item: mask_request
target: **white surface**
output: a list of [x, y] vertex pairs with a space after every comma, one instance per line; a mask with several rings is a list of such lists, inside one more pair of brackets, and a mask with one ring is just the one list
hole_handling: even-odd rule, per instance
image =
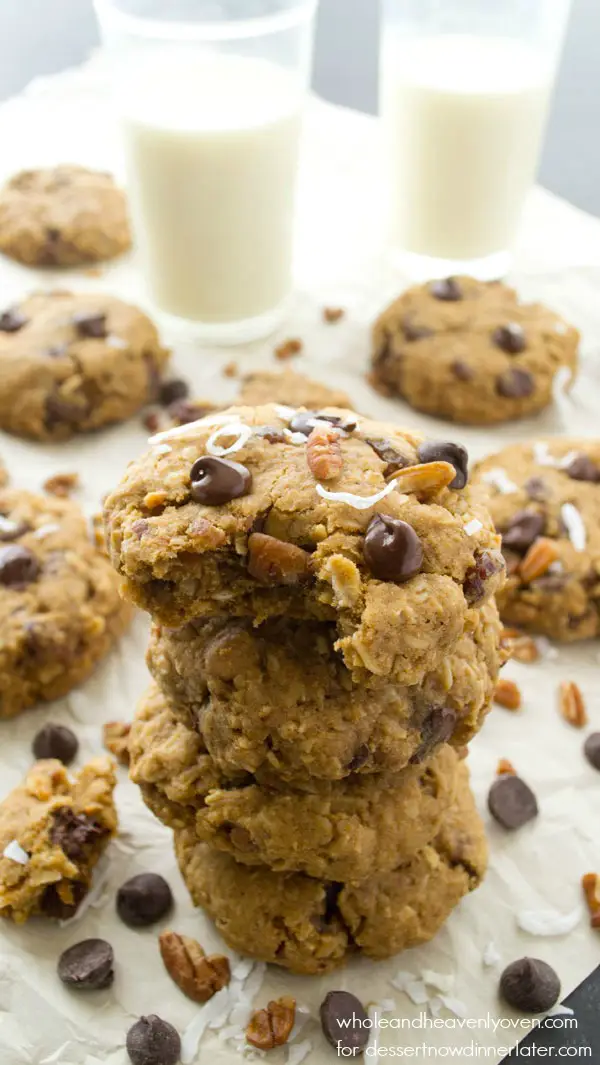
[[[535, 666], [510, 664], [507, 671], [524, 689], [524, 709], [517, 715], [496, 708], [472, 748], [473, 784], [489, 830], [492, 863], [484, 886], [462, 904], [432, 944], [380, 965], [358, 960], [337, 974], [317, 979], [293, 977], [271, 969], [259, 991], [260, 969], [247, 978], [259, 1004], [282, 992], [294, 995], [311, 1010], [298, 1042], [309, 1043], [308, 1065], [337, 1060], [318, 1030], [318, 1006], [327, 990], [349, 987], [367, 1003], [395, 1001], [393, 1016], [418, 1018], [422, 1009], [390, 982], [399, 969], [415, 974], [411, 987], [421, 986], [423, 969], [453, 977], [451, 1007], [475, 1018], [506, 1018], [506, 1028], [382, 1030], [379, 1045], [427, 1042], [461, 1047], [475, 1039], [484, 1046], [509, 1046], [526, 1033], [517, 1015], [505, 1014], [496, 995], [499, 967], [489, 967], [491, 939], [497, 944], [503, 964], [528, 952], [551, 962], [561, 975], [565, 995], [598, 963], [598, 940], [585, 919], [565, 937], [532, 937], [518, 928], [518, 914], [526, 910], [570, 913], [581, 903], [579, 877], [598, 866], [599, 780], [581, 754], [582, 735], [560, 720], [556, 706], [558, 681], [577, 678], [582, 687], [593, 727], [600, 728], [600, 692], [597, 684], [598, 644], [565, 649]], [[307, 354], [293, 364], [349, 391], [361, 409], [438, 435], [460, 436], [475, 457], [510, 440], [568, 431], [592, 434], [597, 428], [600, 326], [597, 293], [600, 282], [600, 225], [538, 190], [531, 198], [519, 255], [519, 282], [524, 295], [544, 297], [584, 329], [584, 370], [570, 398], [538, 419], [486, 432], [453, 429], [374, 395], [364, 383], [368, 321], [403, 280], [389, 271], [378, 255], [381, 174], [374, 121], [316, 103], [309, 122], [300, 232], [299, 291], [293, 317], [280, 337], [302, 335]], [[154, 868], [169, 878], [178, 902], [169, 926], [198, 938], [209, 951], [221, 945], [213, 929], [191, 906], [175, 868], [168, 832], [156, 824], [121, 769], [117, 798], [121, 821], [121, 835], [110, 848], [107, 886], [80, 920], [63, 929], [38, 921], [19, 928], [5, 922], [0, 929], [0, 1060], [3, 1065], [126, 1065], [125, 1032], [139, 1013], [158, 1012], [183, 1031], [193, 1021], [197, 1028], [200, 1009], [185, 999], [164, 973], [156, 945], [157, 929], [133, 932], [114, 918], [114, 895], [119, 883], [135, 872]], [[116, 157], [102, 71], [70, 75], [0, 109], [1, 162], [6, 174], [23, 164], [72, 160], [113, 167]], [[2, 788], [7, 790], [18, 782], [30, 762], [30, 743], [37, 729], [49, 719], [72, 725], [82, 742], [79, 762], [100, 750], [100, 722], [129, 716], [148, 679], [143, 659], [147, 625], [142, 617], [90, 683], [55, 706], [32, 711], [2, 726]], [[145, 434], [135, 421], [68, 446], [39, 446], [2, 437], [0, 447], [16, 483], [38, 488], [49, 472], [80, 470], [84, 486], [83, 500], [91, 512], [129, 459], [145, 445]], [[110, 991], [77, 996], [60, 985], [55, 970], [58, 953], [81, 938], [96, 935], [110, 939], [116, 954], [116, 982]], [[508, 757], [537, 793], [542, 811], [537, 821], [510, 837], [485, 814], [485, 796], [499, 757]], [[177, 343], [175, 366], [192, 379], [196, 393], [222, 398], [232, 395], [236, 384], [222, 377], [221, 368], [233, 355]], [[140, 296], [138, 277], [131, 260], [107, 270], [102, 279], [60, 274], [59, 284]], [[56, 285], [56, 279], [1, 261], [0, 280], [6, 304], [30, 287]], [[228, 1065], [240, 1060], [239, 1049], [208, 1029], [195, 1062]], [[274, 365], [271, 341], [235, 353], [243, 366]], [[348, 306], [348, 318], [335, 326], [322, 324], [320, 308], [325, 304]], [[272, 1065], [286, 1061], [285, 1049], [268, 1056]], [[438, 995], [431, 1008], [451, 1019]], [[238, 1007], [227, 1026], [240, 1026]]]

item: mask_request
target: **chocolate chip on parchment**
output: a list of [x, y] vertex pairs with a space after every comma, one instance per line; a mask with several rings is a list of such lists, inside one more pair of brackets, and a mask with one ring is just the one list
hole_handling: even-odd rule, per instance
[[496, 821], [508, 830], [514, 830], [521, 827], [538, 815], [538, 806], [536, 798], [530, 787], [518, 776], [504, 776], [494, 781], [488, 793], [488, 809]]
[[408, 342], [415, 342], [433, 335], [433, 330], [425, 326], [420, 326], [414, 322], [412, 316], [406, 315], [403, 320], [401, 326], [404, 337]]
[[173, 899], [170, 887], [161, 875], [150, 873], [142, 873], [136, 875], [125, 882], [118, 890], [116, 902], [117, 913], [123, 922], [130, 927], [146, 927], [156, 922], [165, 916], [173, 906]]
[[161, 406], [169, 407], [170, 404], [187, 398], [189, 394], [189, 386], [185, 380], [176, 378], [162, 382], [159, 387], [158, 400]]
[[448, 487], [457, 490], [463, 489], [466, 485], [468, 480], [468, 452], [462, 445], [449, 441], [426, 441], [419, 446], [417, 453], [420, 463], [428, 463], [438, 461], [446, 462], [453, 466], [457, 475]]
[[367, 1025], [368, 1015], [363, 1005], [357, 997], [346, 991], [333, 990], [327, 994], [320, 1007], [320, 1017], [323, 1034], [332, 1047], [338, 1051], [350, 1051], [351, 1056], [362, 1054], [369, 1041], [369, 1029]]
[[584, 482], [596, 483], [600, 481], [600, 469], [587, 454], [579, 453], [571, 462], [565, 471], [571, 479]]
[[595, 769], [600, 771], [600, 732], [594, 732], [589, 735], [586, 740], [584, 746], [584, 754], [588, 761]]
[[28, 548], [13, 544], [0, 547], [0, 584], [10, 587], [21, 588], [35, 581], [40, 573], [40, 565], [35, 555]]
[[527, 398], [535, 391], [535, 382], [531, 373], [519, 367], [515, 367], [500, 375], [497, 379], [496, 386], [496, 390], [498, 394], [505, 398]]
[[432, 282], [429, 287], [431, 295], [437, 300], [450, 302], [461, 301], [463, 294], [461, 288], [457, 281], [454, 277], [443, 278]]
[[100, 825], [86, 815], [75, 813], [71, 807], [63, 806], [54, 811], [54, 821], [50, 831], [50, 839], [53, 844], [60, 847], [71, 861], [79, 861], [84, 855], [86, 846], [106, 834], [106, 830]]
[[423, 550], [421, 542], [415, 530], [406, 522], [384, 515], [376, 515], [369, 524], [364, 541], [364, 555], [368, 568], [374, 576], [381, 580], [402, 583], [416, 575], [420, 570], [423, 560]]
[[502, 540], [503, 546], [520, 553], [525, 553], [538, 537], [543, 535], [546, 525], [546, 517], [534, 511], [522, 510], [514, 514], [508, 527], [502, 534]]
[[561, 988], [559, 977], [553, 968], [542, 960], [528, 957], [524, 957], [513, 962], [504, 969], [500, 979], [500, 993], [507, 1003], [517, 1009], [530, 1013], [542, 1013], [552, 1008], [559, 999]]
[[106, 314], [102, 312], [77, 312], [73, 317], [73, 323], [79, 335], [85, 338], [105, 338], [107, 334]]
[[97, 938], [91, 938], [82, 941], [65, 950], [59, 957], [57, 968], [58, 974], [62, 982], [73, 989], [86, 991], [101, 990], [109, 987], [113, 983], [114, 975], [113, 966], [114, 958], [113, 949], [107, 941]]
[[37, 759], [57, 759], [65, 765], [69, 765], [74, 759], [77, 753], [79, 745], [78, 739], [71, 729], [63, 725], [48, 723], [40, 729], [34, 738], [32, 746], [33, 753]]
[[180, 1061], [181, 1049], [181, 1042], [178, 1032], [171, 1024], [153, 1014], [147, 1016], [143, 1016], [129, 1029], [126, 1039], [126, 1046], [129, 1057], [133, 1065], [175, 1065]]
[[527, 345], [525, 333], [523, 329], [518, 323], [511, 322], [497, 328], [492, 334], [492, 342], [506, 354], [515, 355], [522, 353], [525, 349]]
[[247, 494], [251, 491], [252, 477], [249, 470], [244, 466], [238, 463], [227, 459], [211, 456], [202, 456], [193, 464], [190, 475], [192, 499], [196, 502], [211, 506], [220, 505]]
[[457, 359], [452, 362], [451, 368], [452, 372], [457, 379], [463, 382], [466, 382], [472, 380], [474, 376], [474, 370], [463, 360]]
[[28, 322], [27, 317], [20, 312], [17, 308], [10, 308], [0, 314], [0, 332], [11, 333], [17, 332], [25, 326]]

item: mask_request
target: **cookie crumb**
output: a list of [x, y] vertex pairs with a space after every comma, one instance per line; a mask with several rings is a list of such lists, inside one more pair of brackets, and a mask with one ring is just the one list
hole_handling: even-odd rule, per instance
[[582, 878], [581, 882], [583, 891], [590, 914], [590, 923], [592, 928], [600, 928], [600, 878], [597, 873], [587, 873]]
[[344, 308], [327, 306], [323, 308], [322, 316], [325, 322], [331, 324], [336, 323], [345, 317], [346, 312]]
[[285, 341], [275, 349], [274, 354], [277, 359], [281, 361], [285, 361], [298, 355], [303, 351], [303, 342], [297, 338], [293, 338]]
[[514, 681], [505, 678], [498, 680], [494, 693], [494, 701], [506, 709], [513, 711], [517, 711], [522, 706], [521, 692], [517, 685]]
[[103, 745], [117, 760], [122, 765], [129, 766], [129, 735], [131, 728], [131, 724], [126, 722], [115, 721], [103, 724]]
[[80, 481], [78, 473], [62, 473], [56, 474], [50, 477], [44, 482], [43, 487], [46, 492], [60, 498], [66, 498], [80, 487]]
[[560, 686], [559, 693], [559, 706], [560, 714], [567, 723], [576, 728], [583, 728], [588, 722], [588, 717], [583, 696], [579, 687], [574, 681], [563, 681]]
[[223, 376], [227, 378], [234, 378], [238, 376], [239, 370], [238, 364], [232, 360], [225, 365], [222, 370]]
[[502, 758], [498, 762], [496, 772], [497, 776], [501, 776], [506, 775], [516, 776], [517, 772], [511, 762], [508, 759]]

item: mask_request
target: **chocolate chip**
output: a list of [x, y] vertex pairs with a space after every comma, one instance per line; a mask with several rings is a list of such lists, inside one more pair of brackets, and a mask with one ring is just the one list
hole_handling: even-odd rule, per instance
[[9, 308], [0, 315], [0, 332], [13, 333], [17, 332], [21, 329], [28, 323], [28, 319], [16, 308]]
[[[547, 594], [552, 594], [562, 592], [566, 586], [569, 580], [568, 574], [546, 574], [530, 582], [530, 588], [540, 590]], [[572, 627], [573, 619], [569, 619], [569, 626]], [[581, 619], [576, 619], [578, 625]]]
[[90, 401], [84, 396], [80, 395], [69, 398], [57, 391], [49, 394], [46, 401], [45, 410], [45, 423], [47, 428], [51, 429], [60, 424], [77, 425], [84, 421], [90, 410]]
[[133, 1065], [175, 1065], [180, 1060], [181, 1048], [181, 1041], [179, 1035], [173, 1026], [155, 1015], [142, 1016], [129, 1030], [126, 1039], [126, 1046], [129, 1057]]
[[14, 544], [0, 547], [0, 584], [11, 587], [22, 588], [36, 580], [40, 572], [40, 566], [36, 557], [28, 548]]
[[422, 727], [422, 743], [410, 759], [411, 764], [419, 764], [429, 755], [434, 748], [450, 739], [455, 727], [457, 716], [456, 712], [449, 708], [435, 708], [424, 721]]
[[500, 979], [500, 993], [508, 1004], [524, 1012], [537, 1014], [551, 1009], [557, 1002], [560, 996], [561, 987], [559, 977], [553, 968], [544, 961], [528, 957], [524, 957], [509, 964], [504, 970]]
[[68, 727], [48, 722], [34, 737], [32, 748], [34, 754], [37, 759], [57, 759], [65, 765], [69, 765], [74, 759], [77, 753], [79, 745], [77, 737]]
[[381, 460], [387, 464], [384, 472], [384, 476], [388, 476], [392, 473], [411, 465], [411, 460], [400, 453], [392, 443], [386, 438], [377, 439], [371, 438], [366, 438], [365, 441], [375, 452]]
[[151, 873], [141, 873], [127, 880], [118, 890], [116, 902], [117, 913], [123, 922], [130, 927], [146, 927], [158, 921], [169, 912], [173, 904], [173, 899], [170, 887], [164, 878], [157, 874]]
[[420, 463], [428, 463], [438, 461], [446, 462], [454, 466], [456, 473], [454, 480], [449, 485], [450, 489], [460, 490], [466, 486], [468, 479], [468, 453], [462, 445], [448, 441], [427, 441], [419, 446], [417, 453]]
[[488, 794], [488, 808], [494, 819], [506, 829], [513, 830], [518, 829], [538, 815], [538, 805], [534, 793], [522, 779], [514, 775], [503, 775], [493, 782]]
[[308, 410], [295, 413], [290, 422], [290, 429], [294, 432], [298, 432], [303, 434], [308, 437], [315, 426], [315, 420], [324, 421], [347, 432], [351, 432], [355, 430], [357, 425], [356, 421], [342, 418], [339, 416], [327, 414], [321, 411]]
[[213, 408], [210, 406], [204, 405], [187, 400], [178, 400], [168, 406], [168, 414], [177, 425], [184, 425], [200, 419], [210, 412]]
[[402, 583], [416, 575], [420, 570], [423, 560], [423, 552], [421, 541], [412, 527], [405, 522], [385, 515], [376, 515], [369, 524], [364, 541], [364, 557], [371, 573], [380, 580]]
[[525, 482], [523, 487], [529, 498], [534, 501], [543, 502], [549, 498], [549, 488], [547, 483], [541, 476], [533, 476]]
[[73, 322], [79, 335], [86, 338], [105, 338], [107, 334], [106, 314], [101, 312], [78, 312], [73, 317]]
[[84, 856], [86, 847], [91, 843], [106, 834], [106, 830], [85, 814], [76, 814], [71, 807], [63, 806], [54, 812], [54, 820], [50, 832], [50, 839], [53, 844], [61, 848], [66, 856], [73, 861], [78, 861]]
[[403, 334], [406, 340], [410, 342], [414, 342], [433, 335], [433, 330], [427, 327], [416, 325], [411, 316], [406, 315], [401, 326]]
[[370, 1033], [366, 1023], [368, 1019], [367, 1013], [359, 999], [348, 991], [332, 991], [327, 994], [320, 1007], [320, 1017], [322, 1029], [326, 1040], [340, 1053], [347, 1049], [351, 1052], [350, 1056], [362, 1053], [368, 1043]]
[[282, 443], [286, 443], [286, 437], [282, 430], [276, 427], [265, 425], [254, 429], [254, 435], [267, 440], [270, 444]]
[[503, 557], [499, 554], [493, 554], [485, 551], [476, 557], [474, 565], [467, 570], [463, 584], [463, 591], [466, 599], [471, 605], [482, 600], [486, 594], [485, 584], [489, 578], [502, 570], [505, 564]]
[[514, 355], [522, 353], [525, 349], [527, 345], [525, 333], [521, 326], [517, 323], [512, 322], [498, 327], [492, 334], [492, 340], [495, 345], [507, 354]]
[[584, 746], [584, 754], [590, 764], [596, 769], [600, 771], [600, 732], [594, 732], [587, 737]]
[[363, 744], [358, 747], [355, 753], [347, 768], [349, 772], [356, 772], [366, 764], [370, 756], [370, 750], [367, 744]]
[[44, 891], [40, 908], [46, 916], [60, 920], [66, 919], [74, 915], [77, 911], [88, 890], [85, 884], [80, 881], [69, 881], [69, 887], [72, 898], [68, 903], [59, 895], [56, 883], [49, 885]]
[[159, 390], [158, 397], [159, 404], [166, 407], [173, 403], [187, 398], [189, 394], [189, 385], [182, 379], [172, 379], [161, 383]]
[[454, 277], [447, 277], [449, 278], [437, 280], [431, 283], [429, 287], [430, 293], [435, 299], [452, 302], [461, 300], [463, 295], [462, 291], [457, 281]]
[[193, 465], [190, 473], [191, 483], [191, 496], [194, 501], [210, 506], [214, 506], [226, 503], [236, 498], [246, 495], [251, 491], [252, 477], [249, 471], [245, 466], [226, 459], [210, 456], [202, 456]]
[[113, 965], [114, 957], [113, 950], [110, 944], [104, 940], [96, 938], [91, 938], [82, 941], [65, 950], [59, 957], [57, 968], [59, 978], [65, 984], [74, 989], [87, 991], [92, 990], [101, 990], [109, 987], [113, 983], [114, 977]]
[[543, 535], [546, 525], [546, 519], [543, 515], [533, 511], [522, 510], [515, 513], [508, 527], [502, 534], [502, 545], [519, 553], [524, 554], [539, 536]]
[[451, 366], [451, 369], [455, 377], [459, 380], [466, 382], [472, 380], [474, 376], [474, 371], [467, 363], [459, 359], [455, 359]]
[[596, 483], [600, 481], [600, 469], [585, 453], [580, 453], [574, 458], [565, 471], [571, 479], [584, 482]]
[[333, 426], [347, 433], [351, 433], [355, 431], [358, 423], [356, 419], [351, 417], [350, 418], [329, 414], [323, 411], [318, 411], [316, 415], [317, 419], [327, 422]]
[[18, 539], [32, 528], [27, 522], [21, 520], [13, 520], [4, 515], [0, 515], [0, 542], [9, 543]]
[[498, 394], [506, 398], [525, 398], [531, 395], [535, 389], [535, 382], [532, 375], [526, 370], [519, 368], [512, 368], [499, 376], [496, 385], [496, 390]]

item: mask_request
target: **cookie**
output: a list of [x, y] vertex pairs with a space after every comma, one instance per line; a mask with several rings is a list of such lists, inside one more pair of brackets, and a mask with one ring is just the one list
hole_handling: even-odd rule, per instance
[[600, 441], [560, 438], [510, 446], [479, 464], [475, 476], [490, 494], [490, 508], [497, 528], [502, 536], [509, 580], [497, 598], [502, 617], [509, 624], [567, 642], [594, 637], [600, 635]]
[[459, 760], [455, 750], [444, 745], [428, 760], [401, 773], [351, 777], [343, 781], [306, 783], [306, 790], [281, 790], [260, 784], [249, 775], [228, 779], [218, 772], [198, 732], [176, 715], [155, 685], [142, 700], [129, 737], [130, 776], [141, 788], [143, 799], [161, 821], [173, 828], [193, 826], [198, 837], [247, 865], [267, 865], [275, 870], [296, 870], [331, 880], [362, 879], [372, 873], [390, 870], [425, 846], [436, 834], [455, 793]]
[[151, 673], [174, 705], [184, 706], [196, 723], [219, 770], [229, 776], [245, 772], [303, 787], [307, 777], [339, 781], [349, 775], [399, 771], [411, 762], [420, 761], [445, 740], [460, 746], [469, 741], [481, 726], [491, 700], [499, 670], [499, 620], [494, 602], [486, 604], [478, 613], [474, 631], [465, 633], [441, 668], [427, 675], [420, 688], [405, 688], [375, 677], [368, 687], [354, 682], [340, 654], [335, 651], [336, 629], [331, 623], [272, 619], [255, 628], [250, 619], [214, 619], [192, 623], [178, 630], [154, 626], [147, 659]]
[[302, 407], [318, 410], [330, 406], [352, 409], [352, 404], [347, 394], [340, 390], [335, 390], [306, 376], [288, 369], [281, 372], [259, 371], [247, 374], [243, 378], [236, 402], [241, 406], [259, 406], [270, 403], [289, 405], [295, 408]]
[[55, 291], [34, 294], [0, 314], [0, 428], [17, 435], [45, 441], [57, 441], [127, 419], [155, 396], [161, 372], [170, 354], [161, 344], [155, 326], [142, 311], [111, 296]]
[[484, 831], [469, 790], [467, 773], [463, 765], [455, 805], [448, 812], [438, 837], [407, 863], [390, 872], [371, 876], [359, 883], [338, 883], [240, 865], [229, 856], [198, 842], [190, 828], [175, 832], [176, 852], [181, 872], [195, 904], [204, 908], [231, 949], [300, 973], [315, 974], [331, 971], [359, 952], [379, 960], [431, 940], [463, 896], [478, 886], [485, 872], [487, 853]]
[[0, 458], [0, 488], [6, 486], [9, 480], [8, 472], [4, 463]]
[[65, 919], [74, 913], [91, 886], [93, 870], [117, 828], [117, 816], [113, 801], [113, 790], [116, 782], [112, 762], [106, 758], [98, 758], [88, 763], [72, 780], [60, 762], [53, 760], [37, 762], [27, 774], [23, 782], [8, 795], [0, 805], [0, 916], [22, 923], [34, 915]]
[[0, 494], [0, 718], [11, 717], [40, 701], [53, 700], [63, 696], [87, 678], [129, 622], [130, 610], [118, 596], [118, 582], [108, 560], [91, 542], [85, 517], [75, 503], [54, 497], [44, 497], [13, 489], [1, 489]]
[[125, 196], [115, 184], [111, 175], [77, 166], [64, 165], [48, 169], [24, 171], [13, 176], [0, 192], [0, 251], [25, 265], [72, 267], [114, 258], [130, 248], [131, 238]]
[[579, 331], [541, 304], [520, 304], [514, 290], [500, 282], [480, 282], [465, 276], [413, 287], [401, 295], [378, 319], [373, 329], [372, 381], [389, 394], [399, 395], [418, 410], [464, 424], [485, 425], [503, 422], [538, 412], [552, 403], [554, 378], [561, 367], [570, 370], [572, 380], [577, 370]]
[[359, 680], [373, 673], [405, 685], [420, 684], [425, 674], [437, 669], [476, 622], [477, 610], [502, 585], [505, 568], [487, 510], [467, 484], [466, 451], [451, 442], [433, 442], [342, 409], [331, 409], [316, 419], [313, 411], [285, 412], [273, 405], [255, 408], [234, 408], [152, 438], [149, 450], [129, 466], [119, 487], [106, 499], [105, 514], [110, 554], [123, 579], [123, 592], [162, 623], [176, 628], [193, 618], [223, 614], [254, 617], [256, 621], [282, 616], [334, 621], [338, 635], [336, 647]]

